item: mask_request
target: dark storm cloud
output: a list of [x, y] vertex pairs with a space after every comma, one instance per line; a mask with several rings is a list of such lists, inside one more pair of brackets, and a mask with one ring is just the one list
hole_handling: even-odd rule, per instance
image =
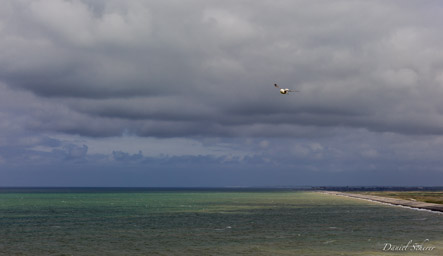
[[[30, 100], [21, 107], [23, 119], [18, 121], [32, 131], [58, 132], [88, 136], [119, 136], [126, 132], [143, 136], [173, 137], [186, 136], [260, 136], [265, 137], [292, 136], [301, 137], [334, 127], [349, 127], [409, 134], [443, 134], [443, 66], [442, 5], [437, 1], [428, 1], [424, 4], [413, 1], [282, 1], [276, 3], [265, 1], [162, 1], [23, 1], [5, 1], [0, 12], [0, 80], [11, 88], [29, 91], [37, 96], [25, 96]], [[275, 81], [282, 86], [302, 90], [298, 95], [280, 95], [272, 85]]]

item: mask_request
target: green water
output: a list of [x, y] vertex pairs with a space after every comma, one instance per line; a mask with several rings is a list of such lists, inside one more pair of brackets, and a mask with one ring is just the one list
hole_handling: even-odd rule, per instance
[[[0, 255], [443, 255], [443, 214], [408, 209], [312, 192], [274, 191], [247, 192], [213, 191], [147, 191], [104, 193], [97, 191], [78, 193], [74, 191], [67, 193], [51, 192], [33, 193], [0, 193]], [[425, 245], [435, 247], [432, 251], [387, 252], [383, 250], [384, 244], [404, 245], [411, 241], [420, 243], [429, 238]]]

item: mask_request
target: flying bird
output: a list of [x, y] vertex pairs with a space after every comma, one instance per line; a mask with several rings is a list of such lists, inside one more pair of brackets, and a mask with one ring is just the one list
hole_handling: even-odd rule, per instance
[[277, 84], [274, 84], [275, 87], [278, 88], [281, 94], [288, 94], [290, 92], [300, 92], [297, 90], [291, 90], [287, 88], [284, 89], [279, 87]]

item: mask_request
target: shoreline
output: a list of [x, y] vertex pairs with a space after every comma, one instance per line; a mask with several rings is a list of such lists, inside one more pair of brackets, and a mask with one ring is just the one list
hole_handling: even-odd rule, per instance
[[400, 206], [417, 209], [427, 210], [435, 212], [443, 213], [443, 205], [439, 204], [429, 203], [417, 201], [412, 201], [400, 199], [385, 197], [369, 195], [356, 194], [352, 193], [332, 191], [317, 191], [325, 194], [333, 195], [349, 197], [359, 199], [367, 200], [375, 202], [383, 203], [391, 205]]

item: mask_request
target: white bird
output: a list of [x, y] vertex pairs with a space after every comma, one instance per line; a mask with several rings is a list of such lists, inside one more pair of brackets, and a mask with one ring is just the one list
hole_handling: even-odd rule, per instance
[[274, 84], [275, 87], [279, 89], [281, 94], [288, 94], [290, 92], [300, 92], [297, 90], [291, 90], [287, 88], [284, 89], [279, 87], [277, 84]]

